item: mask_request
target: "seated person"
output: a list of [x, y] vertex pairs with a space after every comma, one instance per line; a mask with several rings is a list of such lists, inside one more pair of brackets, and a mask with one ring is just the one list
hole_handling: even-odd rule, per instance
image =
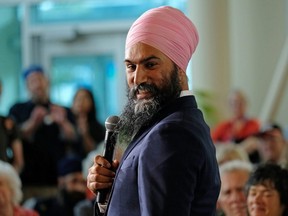
[[264, 125], [260, 132], [255, 136], [259, 139], [258, 144], [258, 151], [260, 155], [261, 159], [261, 162], [268, 162], [277, 164], [283, 167], [284, 168], [288, 168], [287, 151], [287, 144], [282, 131], [281, 127], [277, 124], [266, 124], [268, 125]]
[[58, 195], [53, 197], [45, 198], [37, 198], [31, 199], [27, 201], [27, 206], [29, 206], [38, 212], [42, 216], [74, 216], [73, 209], [76, 204], [86, 198], [86, 190], [87, 192], [86, 182], [82, 174], [82, 168], [81, 159], [74, 156], [63, 158], [59, 163], [58, 170]]
[[247, 216], [246, 195], [244, 189], [247, 181], [249, 177], [252, 170], [252, 166], [250, 162], [237, 160], [233, 160], [223, 164], [219, 166], [221, 181], [221, 188], [219, 196], [217, 203], [217, 207], [219, 214], [217, 215], [234, 216]]
[[23, 208], [20, 204], [23, 195], [21, 189], [21, 181], [16, 171], [13, 166], [6, 162], [0, 160], [0, 215], [3, 216], [38, 216], [39, 214], [35, 211]]
[[247, 201], [248, 211], [250, 216], [257, 216], [261, 215], [270, 216], [287, 216], [288, 200], [288, 171], [282, 168], [276, 164], [263, 164], [258, 166], [256, 170], [250, 176], [246, 186], [247, 190]]
[[232, 141], [238, 143], [242, 141], [249, 136], [258, 132], [260, 128], [260, 124], [258, 120], [247, 116], [247, 103], [246, 98], [243, 93], [239, 90], [235, 90], [230, 93], [228, 98], [229, 108], [232, 114], [230, 118], [221, 122], [212, 129], [212, 138], [215, 143], [220, 142], [227, 142]]
[[[4, 116], [0, 116], [0, 144], [1, 142], [0, 149], [0, 160], [8, 162], [13, 165], [13, 166], [19, 174], [21, 172], [24, 165], [22, 140], [21, 142], [18, 131], [16, 126], [14, 122], [11, 118]], [[0, 79], [0, 97], [1, 99], [2, 91], [2, 83]]]
[[257, 118], [252, 118], [247, 115], [247, 102], [246, 98], [243, 93], [239, 90], [235, 90], [230, 93], [228, 98], [229, 108], [232, 114], [230, 118], [221, 122], [217, 125], [211, 130], [211, 134], [214, 144], [228, 143], [232, 142], [238, 144], [243, 144], [245, 149], [249, 155], [249, 159], [254, 163], [259, 162], [259, 156], [256, 150], [257, 150], [254, 140], [248, 141], [250, 140], [245, 139], [258, 132], [260, 128], [260, 123]]
[[22, 142], [19, 136], [16, 126], [14, 122], [11, 118], [2, 116], [0, 116], [0, 144], [1, 142], [0, 149], [0, 160], [2, 160], [8, 162], [15, 168], [18, 173], [21, 173], [22, 170], [24, 165], [23, 149]]

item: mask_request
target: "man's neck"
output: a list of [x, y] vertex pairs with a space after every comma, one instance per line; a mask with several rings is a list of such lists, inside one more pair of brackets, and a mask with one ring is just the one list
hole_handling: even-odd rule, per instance
[[45, 105], [49, 103], [49, 99], [47, 98], [32, 98], [31, 101], [36, 104], [43, 105]]

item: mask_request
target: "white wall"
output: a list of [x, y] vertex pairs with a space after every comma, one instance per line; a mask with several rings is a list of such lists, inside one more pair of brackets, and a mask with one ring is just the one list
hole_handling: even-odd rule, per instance
[[[286, 34], [286, 0], [280, 0], [275, 1], [267, 0], [240, 0], [242, 1], [233, 0], [229, 2], [230, 23], [229, 23], [231, 43], [231, 76], [232, 86], [242, 87], [248, 95], [250, 100], [250, 113], [258, 117], [261, 112], [270, 87], [271, 82], [287, 35]], [[275, 117], [275, 121], [280, 121], [284, 124], [288, 124], [288, 117], [286, 113], [279, 113]], [[288, 100], [284, 95], [281, 106], [288, 105]]]
[[[234, 88], [241, 88], [248, 97], [249, 101], [249, 114], [259, 118], [271, 83], [287, 34], [287, 0], [279, 0], [275, 1], [267, 0], [220, 0], [216, 1], [200, 0], [192, 0], [188, 3], [190, 19], [197, 25], [200, 35], [200, 43], [193, 60], [194, 68], [192, 68], [193, 76], [193, 86], [196, 88], [202, 88], [210, 90], [216, 95], [214, 103], [219, 111], [219, 117], [223, 119], [228, 116], [226, 105], [226, 100], [229, 89]], [[277, 113], [273, 119], [283, 125], [288, 125], [288, 117], [287, 113], [288, 101], [288, 88], [286, 87]]]

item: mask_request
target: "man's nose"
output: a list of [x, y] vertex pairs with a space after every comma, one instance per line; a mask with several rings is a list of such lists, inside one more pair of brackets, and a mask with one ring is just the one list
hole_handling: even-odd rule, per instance
[[144, 69], [140, 66], [138, 66], [135, 71], [134, 74], [134, 81], [133, 79], [134, 85], [138, 85], [142, 83], [145, 83], [147, 80], [147, 75]]
[[232, 193], [232, 195], [231, 199], [234, 201], [241, 201], [245, 202], [245, 196], [244, 192], [237, 191], [237, 192]]

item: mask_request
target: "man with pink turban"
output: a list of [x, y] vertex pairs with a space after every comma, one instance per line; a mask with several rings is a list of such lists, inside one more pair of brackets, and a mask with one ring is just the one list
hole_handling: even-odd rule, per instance
[[96, 156], [93, 165], [89, 170], [87, 187], [97, 195], [98, 191], [110, 189], [110, 194], [105, 201], [96, 201], [95, 211], [98, 215], [119, 216], [205, 216], [215, 215], [216, 203], [219, 194], [220, 184], [218, 168], [215, 156], [215, 150], [210, 135], [209, 128], [204, 121], [202, 113], [198, 108], [194, 97], [188, 87], [188, 82], [186, 71], [189, 61], [197, 46], [199, 40], [197, 31], [193, 23], [180, 10], [167, 6], [161, 6], [147, 11], [136, 20], [129, 30], [126, 41], [125, 60], [128, 89], [128, 103], [120, 116], [120, 120], [116, 127], [118, 134], [117, 149], [125, 151], [121, 158], [117, 158], [111, 163], [102, 156]]

